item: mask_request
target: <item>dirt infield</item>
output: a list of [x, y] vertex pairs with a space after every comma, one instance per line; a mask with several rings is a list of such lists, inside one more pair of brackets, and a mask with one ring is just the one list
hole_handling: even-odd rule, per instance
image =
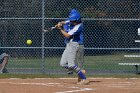
[[17, 79], [11, 78], [13, 79], [0, 79], [0, 93], [140, 93], [140, 79], [136, 78], [90, 78], [90, 84], [88, 85], [78, 85], [76, 84], [77, 80], [76, 78], [48, 78], [38, 79], [40, 78], [34, 79]]

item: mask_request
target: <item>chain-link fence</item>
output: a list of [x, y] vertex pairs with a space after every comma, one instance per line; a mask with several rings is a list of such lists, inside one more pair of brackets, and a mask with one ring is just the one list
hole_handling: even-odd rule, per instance
[[[136, 0], [11, 0], [0, 0], [0, 32], [1, 48], [10, 55], [10, 59], [7, 68], [10, 73], [45, 73], [54, 74], [67, 73], [59, 66], [59, 62], [65, 46], [63, 37], [59, 31], [55, 30], [51, 32], [46, 33], [42, 32], [42, 29], [53, 26], [58, 22], [64, 20], [68, 17], [69, 11], [75, 7], [81, 14], [85, 29], [84, 32], [85, 60], [84, 58], [85, 63], [84, 66], [87, 71], [87, 74], [127, 74], [135, 72], [135, 66], [122, 66], [117, 64], [122, 63], [139, 63], [139, 57], [126, 57], [126, 55], [139, 55], [140, 47], [139, 49], [140, 43], [134, 41], [140, 39], [138, 33], [138, 29], [140, 26], [140, 1]], [[26, 44], [26, 39], [30, 39], [34, 42], [30, 46]]]

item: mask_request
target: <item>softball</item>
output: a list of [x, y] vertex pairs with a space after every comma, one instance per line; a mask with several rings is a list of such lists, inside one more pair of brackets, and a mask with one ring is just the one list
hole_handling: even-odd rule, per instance
[[32, 44], [32, 40], [27, 40], [26, 43], [27, 45], [31, 45]]

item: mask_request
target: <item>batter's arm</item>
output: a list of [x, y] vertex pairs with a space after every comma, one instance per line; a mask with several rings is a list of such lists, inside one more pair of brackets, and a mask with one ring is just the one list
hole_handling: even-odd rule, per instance
[[64, 37], [69, 38], [71, 37], [71, 35], [67, 33], [64, 29], [60, 29], [60, 30]]
[[63, 26], [56, 25], [55, 27], [59, 30], [60, 30], [63, 36], [67, 38], [70, 38], [72, 36], [66, 32], [62, 27]]

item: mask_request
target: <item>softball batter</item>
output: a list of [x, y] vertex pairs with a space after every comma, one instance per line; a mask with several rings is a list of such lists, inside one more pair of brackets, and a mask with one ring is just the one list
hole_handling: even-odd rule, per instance
[[66, 47], [62, 55], [62, 57], [60, 63], [61, 66], [69, 70], [71, 70], [77, 73], [78, 77], [81, 80], [76, 84], [80, 84], [84, 85], [89, 83], [89, 82], [86, 77], [84, 73], [76, 63], [75, 63], [77, 55], [78, 52], [81, 47], [79, 46], [83, 45], [83, 22], [82, 24], [80, 13], [76, 10], [74, 9], [70, 12], [68, 20], [60, 22], [56, 25], [55, 26], [56, 28], [60, 30], [62, 34], [65, 38]]

